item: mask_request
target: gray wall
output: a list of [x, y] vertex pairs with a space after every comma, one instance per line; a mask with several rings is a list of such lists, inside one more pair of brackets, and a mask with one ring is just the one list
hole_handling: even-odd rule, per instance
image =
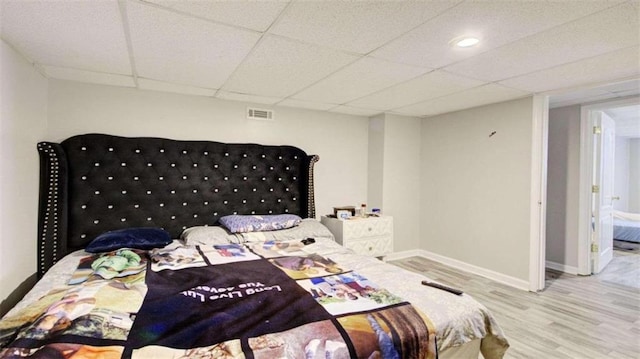
[[421, 178], [421, 203], [420, 207], [421, 237], [420, 248], [431, 252], [529, 282], [530, 230], [530, 208], [533, 120], [533, 97], [495, 104], [424, 119], [422, 123]]
[[571, 268], [570, 270], [577, 271], [578, 263], [578, 239], [580, 160], [580, 123], [581, 109], [580, 105], [551, 109], [549, 115], [548, 159], [547, 202], [546, 231], [546, 261]]

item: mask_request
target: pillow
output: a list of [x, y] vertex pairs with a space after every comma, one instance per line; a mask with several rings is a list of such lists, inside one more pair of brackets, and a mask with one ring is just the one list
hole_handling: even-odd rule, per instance
[[322, 224], [318, 220], [311, 218], [305, 218], [307, 219], [302, 219], [299, 225], [291, 228], [274, 231], [259, 232], [237, 233], [232, 239], [238, 241], [233, 243], [269, 241], [282, 241], [301, 240], [307, 238], [315, 238], [313, 239], [324, 238], [334, 240], [332, 233]]
[[144, 227], [142, 228], [130, 228], [105, 232], [96, 237], [85, 249], [88, 252], [93, 253], [108, 252], [122, 248], [146, 249], [161, 248], [172, 242], [170, 234], [161, 228]]
[[185, 229], [179, 238], [187, 245], [208, 245], [227, 244], [238, 241], [233, 239], [235, 239], [235, 235], [230, 233], [224, 228], [220, 226], [196, 226]]
[[221, 217], [219, 221], [225, 227], [232, 233], [241, 233], [261, 231], [268, 231], [284, 229], [293, 227], [299, 224], [301, 220], [300, 216], [289, 214], [280, 214], [278, 215], [230, 215]]

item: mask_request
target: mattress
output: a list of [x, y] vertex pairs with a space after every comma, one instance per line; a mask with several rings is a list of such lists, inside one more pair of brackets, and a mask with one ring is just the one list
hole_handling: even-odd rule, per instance
[[640, 221], [629, 220], [627, 219], [614, 218], [614, 231], [613, 238], [617, 240], [632, 242], [640, 243]]
[[[424, 313], [435, 326], [438, 349], [442, 354], [458, 352], [473, 356], [474, 348], [480, 347], [484, 358], [502, 358], [508, 346], [508, 342], [493, 316], [484, 306], [466, 294], [459, 296], [434, 288], [424, 286], [420, 284], [425, 277], [388, 264], [371, 257], [356, 254], [327, 238], [316, 238], [315, 242], [304, 247], [305, 251], [328, 258], [373, 281], [378, 285], [407, 301]], [[4, 317], [7, 318], [20, 312], [52, 290], [66, 286], [82, 258], [89, 254], [81, 249], [65, 257], [55, 265], [21, 302]], [[175, 240], [173, 245], [180, 245], [180, 241]], [[447, 354], [442, 357], [452, 357]]]

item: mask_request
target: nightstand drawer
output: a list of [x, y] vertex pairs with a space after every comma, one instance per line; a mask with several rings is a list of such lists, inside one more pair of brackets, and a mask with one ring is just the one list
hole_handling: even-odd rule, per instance
[[383, 236], [392, 234], [393, 229], [392, 226], [392, 221], [388, 218], [370, 218], [366, 219], [348, 220], [343, 222], [343, 239], [346, 240], [370, 237]]
[[383, 256], [392, 252], [393, 248], [392, 238], [388, 236], [384, 236], [382, 237], [376, 237], [365, 239], [349, 240], [344, 242], [344, 246], [351, 249], [357, 253], [368, 255], [376, 257]]

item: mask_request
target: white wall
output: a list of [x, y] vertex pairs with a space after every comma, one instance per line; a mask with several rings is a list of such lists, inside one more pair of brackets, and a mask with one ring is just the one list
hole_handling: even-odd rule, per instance
[[625, 137], [616, 136], [615, 141], [615, 153], [614, 176], [614, 196], [618, 196], [620, 199], [613, 202], [614, 209], [627, 212], [629, 211], [629, 191], [630, 179], [629, 175], [630, 167], [630, 139]]
[[548, 158], [546, 236], [546, 261], [563, 266], [573, 267], [577, 271], [578, 261], [579, 204], [580, 160], [580, 131], [581, 109], [580, 105], [551, 109], [549, 113]]
[[640, 139], [635, 138], [630, 140], [630, 153], [629, 158], [630, 162], [629, 175], [629, 212], [636, 213], [640, 213]]
[[420, 240], [420, 227], [419, 222], [420, 202], [419, 198], [420, 188], [420, 139], [421, 120], [417, 118], [386, 114], [381, 114], [370, 119], [369, 126], [369, 180], [368, 203], [368, 209], [376, 207], [381, 209], [383, 214], [394, 217], [394, 252], [418, 249]]
[[4, 300], [21, 283], [36, 271], [37, 210], [38, 206], [39, 166], [36, 144], [45, 137], [47, 121], [47, 80], [36, 71], [31, 65], [4, 42], [0, 40], [0, 300]]
[[522, 99], [432, 117], [422, 120], [421, 143], [421, 200], [420, 209], [421, 237], [420, 248], [430, 252], [505, 275], [529, 283], [531, 164], [533, 113], [533, 97]]
[[224, 142], [252, 142], [264, 144], [284, 144], [298, 146], [310, 154], [316, 154], [321, 157], [315, 168], [316, 210], [318, 216], [332, 212], [334, 206], [366, 202], [367, 186], [368, 119], [363, 117], [282, 107], [275, 107], [275, 121], [258, 121], [245, 119], [246, 103], [221, 100], [210, 98], [78, 83], [56, 80], [49, 80], [49, 123], [48, 140], [59, 141], [73, 135], [85, 133], [103, 133], [127, 136], [150, 136], [189, 140], [210, 140]]

